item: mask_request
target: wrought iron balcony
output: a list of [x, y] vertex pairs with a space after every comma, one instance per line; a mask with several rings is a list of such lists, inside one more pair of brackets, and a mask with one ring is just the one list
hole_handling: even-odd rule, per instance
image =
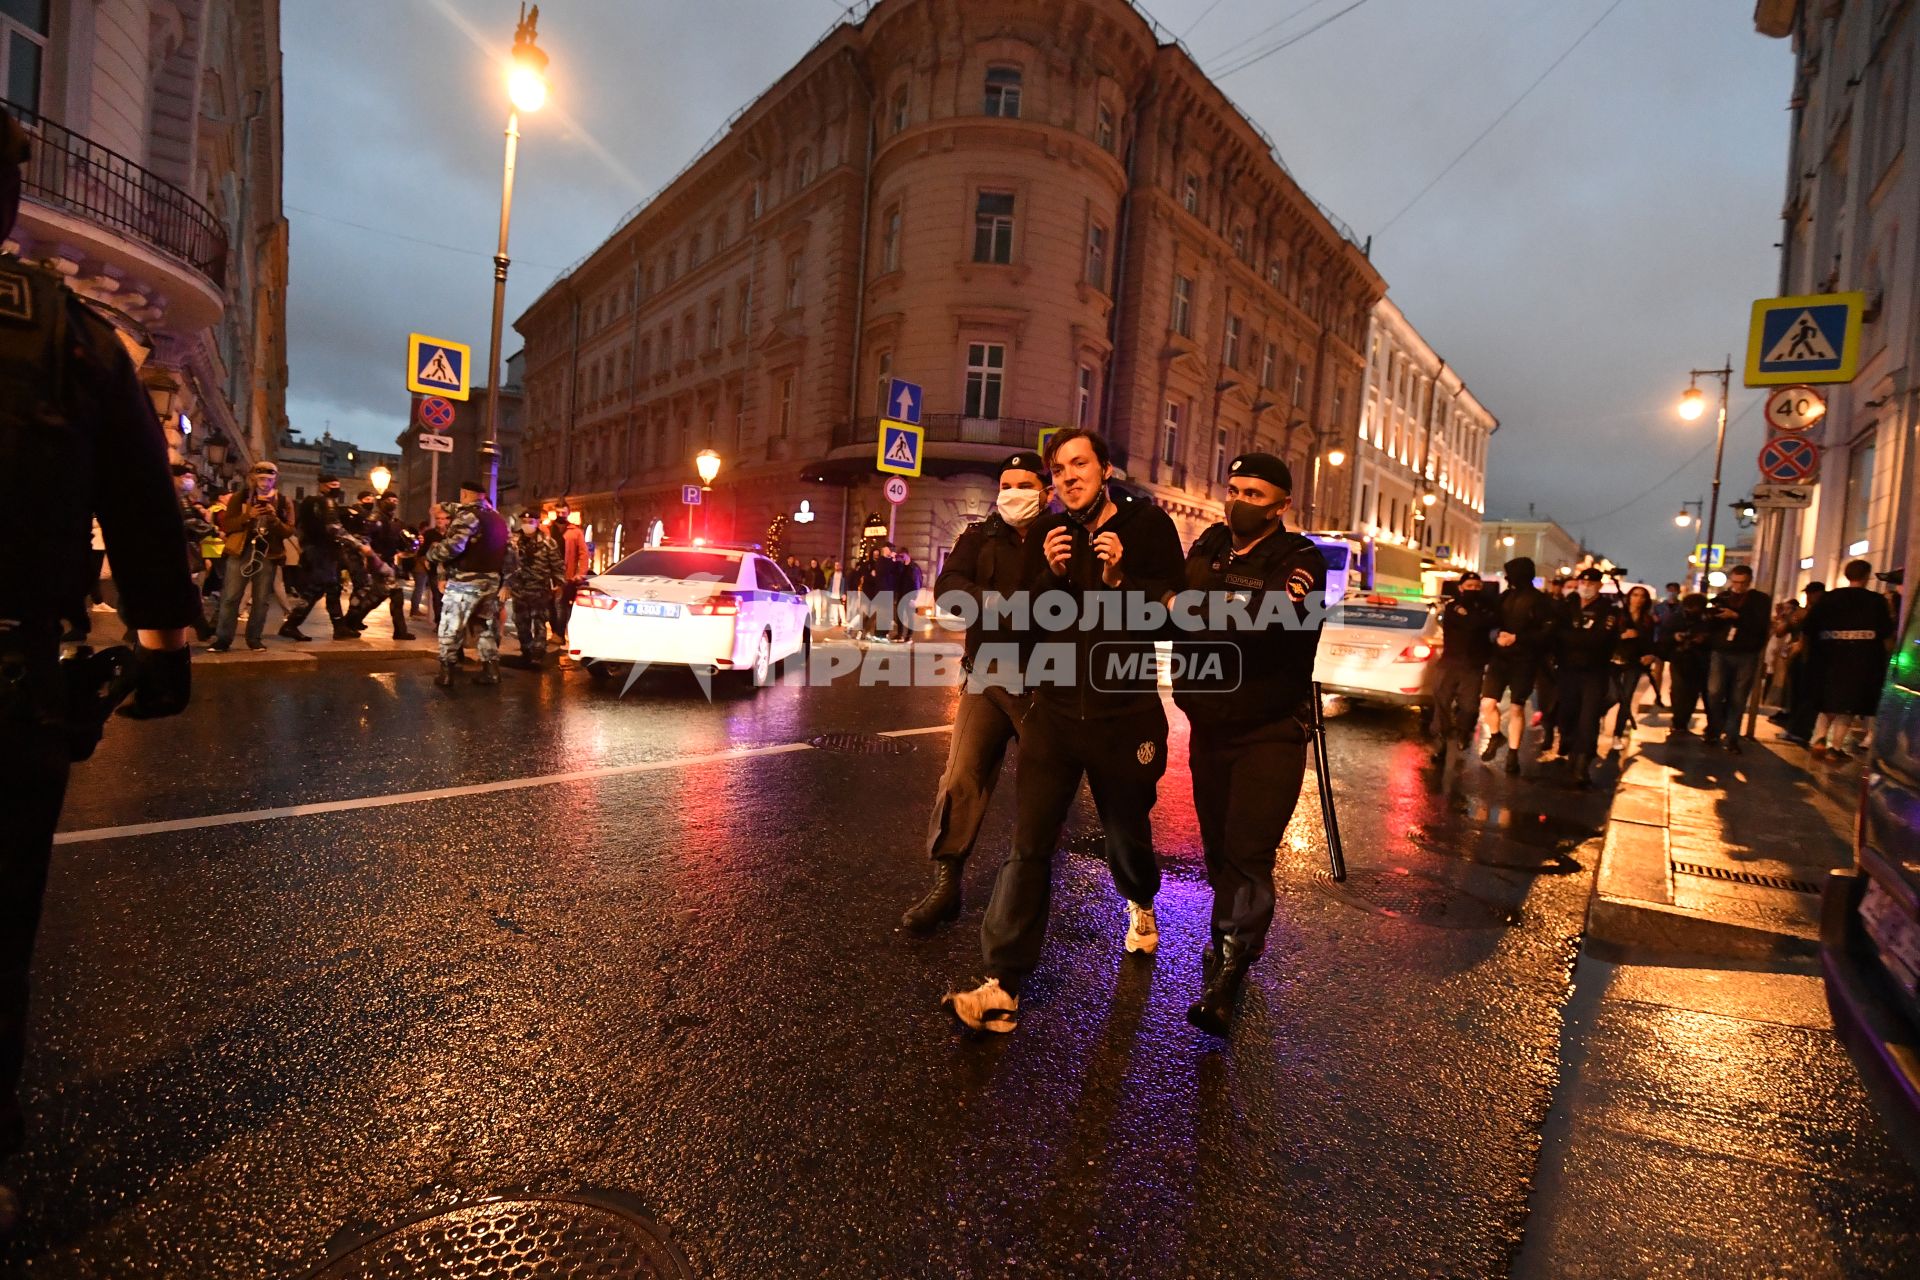
[[[927, 444], [954, 443], [983, 445], [1011, 450], [1038, 448], [1038, 432], [1060, 424], [1020, 418], [977, 418], [954, 414], [926, 414], [920, 423]], [[845, 421], [835, 422], [831, 447], [836, 449], [863, 445], [873, 447], [878, 439], [878, 417], [863, 417], [851, 423]]]
[[182, 189], [114, 151], [11, 101], [3, 104], [32, 136], [32, 154], [24, 169], [25, 198], [76, 215], [140, 241], [186, 264], [223, 288], [228, 252], [227, 234], [213, 213]]

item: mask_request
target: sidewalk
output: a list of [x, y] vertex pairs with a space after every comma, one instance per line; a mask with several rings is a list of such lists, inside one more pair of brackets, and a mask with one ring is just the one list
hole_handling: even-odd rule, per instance
[[1860, 763], [1817, 764], [1762, 717], [1741, 755], [1691, 739], [1669, 742], [1667, 713], [1643, 711], [1615, 793], [1588, 918], [1588, 939], [1619, 947], [1757, 961], [1809, 955], [1817, 949], [1820, 893], [1829, 871], [1852, 865], [1851, 834]]
[[[278, 605], [271, 605], [264, 637], [265, 650], [249, 650], [245, 641], [245, 618], [238, 625], [232, 649], [225, 653], [210, 653], [203, 642], [193, 641], [193, 661], [195, 666], [307, 663], [333, 659], [407, 657], [436, 658], [437, 641], [431, 613], [407, 620], [412, 640], [394, 640], [390, 614], [384, 605], [367, 618], [367, 630], [355, 640], [333, 640], [331, 622], [321, 608], [307, 619], [302, 631], [314, 638], [306, 644], [277, 636], [276, 632], [285, 618]], [[96, 633], [115, 626], [109, 614], [94, 614]]]

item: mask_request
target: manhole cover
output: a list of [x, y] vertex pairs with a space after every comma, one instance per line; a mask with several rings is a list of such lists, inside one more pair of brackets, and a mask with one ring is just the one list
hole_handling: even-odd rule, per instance
[[1674, 872], [1678, 874], [1757, 886], [1810, 895], [1819, 895], [1822, 891], [1820, 884], [1787, 876], [1759, 873], [1716, 866], [1676, 861], [1672, 865]]
[[1346, 881], [1335, 883], [1327, 872], [1319, 872], [1314, 879], [1321, 889], [1348, 906], [1382, 916], [1415, 920], [1425, 924], [1451, 928], [1492, 928], [1518, 923], [1518, 910], [1500, 907], [1416, 872], [1390, 869], [1351, 871]]
[[897, 739], [877, 734], [855, 733], [832, 733], [810, 739], [810, 746], [824, 750], [858, 754], [903, 754], [909, 747]]
[[541, 1280], [579, 1277], [591, 1280], [691, 1280], [693, 1272], [685, 1256], [668, 1240], [665, 1230], [640, 1213], [586, 1198], [501, 1199], [442, 1212], [398, 1226], [360, 1245], [314, 1272], [311, 1280], [445, 1280]]

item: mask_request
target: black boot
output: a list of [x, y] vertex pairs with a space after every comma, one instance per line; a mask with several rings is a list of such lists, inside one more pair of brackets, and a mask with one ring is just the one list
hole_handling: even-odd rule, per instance
[[397, 641], [406, 641], [416, 639], [414, 633], [403, 625], [393, 632], [392, 638]]
[[1589, 789], [1591, 785], [1590, 775], [1593, 759], [1591, 755], [1582, 753], [1572, 756], [1569, 767], [1572, 785], [1577, 789]]
[[332, 638], [337, 641], [359, 639], [359, 630], [349, 621], [344, 619], [335, 622], [333, 629]]
[[1209, 966], [1208, 958], [1216, 955], [1216, 949], [1211, 946], [1203, 957], [1203, 972], [1207, 977], [1200, 999], [1187, 1011], [1187, 1020], [1196, 1027], [1212, 1035], [1223, 1038], [1228, 1035], [1237, 1002], [1255, 954], [1245, 942], [1229, 937], [1219, 944], [1216, 958]]
[[473, 683], [477, 685], [489, 686], [500, 684], [500, 679], [497, 659], [482, 662], [482, 670], [474, 676]]
[[942, 857], [934, 860], [936, 877], [934, 885], [926, 895], [904, 913], [901, 919], [902, 926], [915, 933], [925, 933], [958, 917], [962, 906], [961, 887], [963, 862], [958, 858]]
[[1491, 736], [1481, 752], [1481, 760], [1491, 763], [1497, 756], [1499, 751], [1505, 740], [1501, 734], [1496, 733]]
[[312, 638], [304, 634], [295, 623], [289, 621], [281, 626], [276, 633], [278, 636], [298, 642], [311, 642]]
[[436, 687], [451, 688], [454, 682], [453, 678], [454, 664], [444, 661], [439, 662], [438, 672], [435, 679]]

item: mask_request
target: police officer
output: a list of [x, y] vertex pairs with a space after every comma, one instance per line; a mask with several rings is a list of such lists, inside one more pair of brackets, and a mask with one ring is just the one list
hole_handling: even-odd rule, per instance
[[559, 544], [542, 529], [539, 510], [527, 509], [519, 513], [519, 528], [512, 538], [505, 581], [512, 601], [520, 652], [517, 665], [536, 668], [545, 660], [549, 621], [553, 616], [557, 594], [564, 583], [563, 553]]
[[1572, 783], [1581, 789], [1590, 785], [1589, 772], [1597, 751], [1600, 723], [1608, 707], [1612, 677], [1611, 660], [1622, 626], [1622, 612], [1616, 603], [1601, 594], [1603, 575], [1597, 567], [1582, 570], [1574, 580], [1574, 593], [1563, 601], [1562, 624], [1555, 630], [1558, 671], [1556, 711], [1564, 754], [1569, 758]]
[[1326, 563], [1317, 545], [1284, 525], [1293, 485], [1289, 467], [1277, 456], [1255, 451], [1230, 463], [1224, 521], [1204, 531], [1189, 553], [1174, 622], [1174, 699], [1190, 721], [1190, 763], [1195, 807], [1213, 897], [1210, 942], [1202, 955], [1203, 991], [1186, 1015], [1192, 1024], [1215, 1036], [1226, 1036], [1248, 969], [1262, 952], [1275, 909], [1274, 858], [1298, 799], [1311, 729], [1314, 659], [1325, 613]]
[[[1491, 763], [1503, 743], [1509, 748], [1506, 771], [1515, 776], [1521, 772], [1520, 748], [1525, 725], [1526, 705], [1543, 673], [1553, 629], [1555, 609], [1548, 597], [1532, 584], [1536, 566], [1530, 557], [1517, 557], [1503, 566], [1504, 588], [1494, 605], [1494, 644], [1481, 689], [1481, 716], [1487, 727], [1487, 741], [1481, 759]], [[1503, 737], [1499, 706], [1503, 694], [1508, 700]]]
[[445, 536], [428, 553], [431, 560], [448, 568], [438, 632], [439, 670], [435, 683], [440, 687], [450, 687], [468, 628], [477, 629], [476, 647], [483, 670], [473, 679], [476, 684], [497, 686], [499, 637], [496, 623], [502, 574], [508, 550], [509, 532], [505, 521], [488, 500], [484, 486], [472, 480], [460, 484], [460, 500], [452, 513]]
[[[0, 504], [0, 540], [11, 552], [0, 563], [0, 807], [7, 829], [0, 841], [0, 1159], [22, 1146], [25, 1121], [16, 1095], [23, 1063], [32, 951], [71, 760], [89, 754], [99, 729], [97, 690], [80, 677], [92, 667], [59, 660], [60, 617], [83, 607], [89, 585], [90, 526], [97, 517], [113, 564], [121, 611], [138, 636], [132, 667], [133, 695], [124, 713], [140, 719], [183, 711], [190, 693], [187, 632], [199, 615], [199, 597], [187, 568], [187, 548], [164, 436], [145, 391], [115, 332], [62, 286], [57, 275], [0, 256], [0, 474], [59, 477], [41, 500]], [[17, 214], [28, 139], [7, 113], [0, 109], [0, 242], [9, 236]], [[18, 1197], [0, 1186], [0, 1237], [10, 1233], [18, 1217]]]
[[1434, 764], [1445, 764], [1449, 746], [1456, 742], [1463, 751], [1469, 747], [1474, 732], [1480, 692], [1486, 666], [1493, 651], [1493, 611], [1479, 573], [1468, 570], [1456, 582], [1456, 594], [1441, 607], [1442, 644], [1436, 688], [1436, 734], [1438, 741], [1433, 752]]
[[969, 674], [955, 714], [947, 764], [937, 791], [927, 833], [927, 851], [934, 864], [935, 881], [928, 893], [902, 916], [902, 926], [913, 932], [926, 932], [959, 916], [962, 873], [990, 802], [1001, 764], [1026, 704], [1019, 683], [1020, 643], [997, 619], [1006, 616], [994, 606], [1014, 599], [1025, 585], [1025, 538], [1046, 506], [1050, 487], [1039, 455], [1021, 451], [1001, 463], [994, 511], [961, 534], [935, 583], [936, 598], [965, 597], [971, 614], [964, 638], [963, 669]]
[[1045, 457], [1063, 511], [1039, 517], [1023, 543], [1034, 616], [1066, 627], [1038, 633], [1026, 680], [1034, 699], [1021, 724], [1014, 847], [1000, 870], [981, 930], [987, 979], [974, 990], [949, 994], [945, 1001], [961, 1023], [976, 1030], [1011, 1031], [1017, 1021], [1020, 985], [1039, 960], [1048, 915], [1052, 861], [1062, 824], [1084, 776], [1103, 823], [1109, 869], [1128, 904], [1127, 953], [1152, 954], [1158, 939], [1153, 903], [1161, 879], [1151, 840], [1150, 815], [1166, 760], [1167, 723], [1158, 690], [1152, 633], [1132, 629], [1127, 620], [1161, 608], [1184, 578], [1179, 538], [1170, 516], [1152, 504], [1112, 489], [1109, 447], [1103, 437], [1083, 428], [1064, 428], [1051, 438]]
[[1805, 626], [1813, 670], [1817, 671], [1820, 710], [1813, 732], [1811, 755], [1816, 759], [1845, 760], [1847, 736], [1862, 719], [1870, 719], [1877, 711], [1896, 625], [1886, 597], [1868, 588], [1873, 566], [1864, 559], [1853, 559], [1843, 568], [1847, 586], [1824, 594], [1809, 610]]

